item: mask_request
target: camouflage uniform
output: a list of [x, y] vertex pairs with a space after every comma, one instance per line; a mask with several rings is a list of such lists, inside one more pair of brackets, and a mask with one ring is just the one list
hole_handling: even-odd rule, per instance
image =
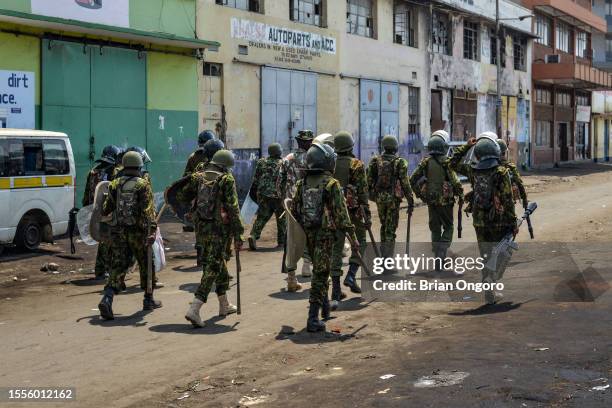
[[[83, 207], [93, 204], [95, 196], [95, 190], [98, 184], [103, 181], [112, 181], [115, 169], [114, 165], [106, 163], [101, 163], [94, 167], [88, 174], [82, 203]], [[97, 249], [95, 265], [95, 277], [102, 277], [110, 268], [111, 257], [109, 244], [102, 242], [100, 242]]]
[[[195, 297], [205, 303], [213, 285], [216, 284], [216, 293], [220, 296], [224, 295], [229, 287], [229, 275], [226, 263], [227, 249], [233, 239], [241, 242], [244, 228], [240, 219], [240, 212], [234, 177], [231, 173], [222, 171], [220, 167], [213, 164], [208, 164], [203, 172], [192, 173], [190, 182], [185, 185], [177, 194], [177, 200], [190, 204], [195, 199], [197, 210], [194, 214], [197, 220], [199, 240], [203, 243], [202, 255], [203, 261], [203, 272], [200, 284], [195, 293]], [[206, 196], [202, 193], [207, 185], [212, 186], [209, 191], [213, 192]]]
[[[383, 244], [387, 251], [393, 250], [399, 218], [399, 211], [401, 202], [404, 196], [407, 199], [409, 207], [412, 208], [414, 204], [412, 191], [409, 179], [407, 175], [408, 169], [408, 164], [406, 160], [394, 154], [385, 153], [381, 155], [373, 157], [368, 168], [368, 189], [370, 193], [370, 197], [376, 202], [381, 225], [380, 234], [381, 244]], [[387, 174], [381, 174], [384, 167], [392, 167]], [[392, 163], [385, 166], [385, 162]], [[387, 181], [383, 181], [386, 177]]]
[[[348, 233], [356, 240], [354, 233], [354, 227], [351, 222], [340, 183], [327, 172], [309, 175], [298, 181], [293, 199], [293, 212], [304, 229], [306, 236], [308, 252], [312, 255], [313, 271], [309, 302], [321, 306], [327, 301], [327, 297], [332, 258], [332, 251], [337, 232]], [[311, 215], [305, 214], [305, 205], [309, 205], [304, 200], [304, 189], [308, 191], [318, 190], [322, 196], [322, 208], [317, 208], [318, 214]], [[317, 220], [316, 223], [308, 223], [309, 219]]]
[[296, 190], [297, 181], [301, 179], [305, 176], [306, 164], [306, 151], [302, 149], [297, 149], [296, 151], [287, 155], [284, 160], [283, 167], [284, 177], [288, 187], [285, 189], [286, 197], [291, 199], [294, 195]]
[[288, 175], [282, 169], [284, 163], [282, 158], [278, 157], [270, 157], [263, 159], [259, 159], [257, 163], [252, 188], [256, 193], [256, 200], [258, 205], [257, 216], [251, 231], [251, 236], [254, 240], [258, 240], [264, 227], [273, 214], [275, 215], [277, 226], [277, 242], [279, 246], [284, 245], [286, 234], [286, 218], [280, 216], [284, 213], [283, 204], [283, 200], [285, 196], [285, 188], [287, 181], [286, 176]]
[[[336, 168], [334, 176], [340, 183], [343, 191], [351, 223], [354, 227], [356, 237], [359, 244], [361, 254], [364, 253], [366, 245], [366, 225], [371, 224], [371, 215], [368, 200], [368, 192], [366, 171], [364, 163], [360, 160], [354, 157], [352, 153], [339, 153], [336, 163]], [[344, 233], [339, 233], [334, 243], [331, 276], [342, 276], [342, 255], [345, 239]], [[355, 265], [359, 265], [360, 261], [355, 252], [352, 251], [349, 263]]]
[[[140, 274], [140, 288], [145, 290], [147, 282], [147, 251], [146, 238], [155, 232], [157, 228], [155, 214], [153, 195], [150, 182], [141, 177], [123, 176], [112, 181], [109, 187], [109, 193], [103, 205], [103, 215], [108, 215], [114, 212], [113, 219], [117, 225], [111, 228], [111, 269], [106, 286], [112, 288], [116, 294], [121, 290], [121, 276], [125, 274], [134, 257], [139, 264]], [[133, 191], [134, 199], [124, 207], [118, 203], [118, 193], [120, 189]], [[129, 215], [123, 216], [117, 213], [123, 208]], [[155, 280], [155, 274], [153, 269], [153, 283]]]
[[207, 161], [204, 150], [201, 147], [192, 153], [189, 157], [187, 161], [183, 176], [191, 175], [201, 163]]
[[523, 203], [523, 207], [527, 208], [528, 199], [525, 187], [523, 181], [519, 172], [515, 164], [511, 162], [506, 159], [501, 159], [500, 162], [501, 165], [508, 169], [511, 180], [512, 186], [513, 197], [515, 202], [520, 199]]
[[428, 205], [429, 227], [431, 234], [431, 240], [435, 253], [441, 242], [440, 250], [447, 249], [453, 239], [454, 223], [454, 214], [453, 210], [456, 197], [463, 199], [463, 190], [460, 182], [455, 172], [449, 166], [449, 159], [439, 155], [435, 155], [422, 160], [410, 179], [411, 185], [416, 196]]

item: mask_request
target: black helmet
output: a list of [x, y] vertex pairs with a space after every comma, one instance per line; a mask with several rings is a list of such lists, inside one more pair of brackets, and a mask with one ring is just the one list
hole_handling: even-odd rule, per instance
[[144, 164], [151, 163], [152, 161], [145, 149], [139, 146], [131, 146], [133, 147], [129, 147], [126, 151], [126, 153], [131, 151], [139, 153], [141, 156]]
[[102, 162], [110, 164], [116, 165], [122, 152], [118, 146], [114, 145], [109, 145], [104, 147], [101, 155], [100, 159], [96, 160], [96, 162]]
[[499, 165], [500, 157], [500, 148], [497, 142], [487, 137], [479, 138], [474, 148], [474, 155], [478, 162], [472, 164], [472, 167], [479, 170], [489, 169]]
[[354, 143], [354, 139], [351, 133], [347, 131], [341, 131], [335, 134], [334, 143], [335, 151], [339, 153], [350, 152], [353, 150]]
[[382, 138], [381, 145], [382, 147], [385, 152], [390, 152], [394, 153], [397, 152], [398, 148], [398, 141], [396, 137], [392, 135], [387, 135]]
[[282, 155], [282, 146], [278, 143], [273, 143], [268, 146], [268, 153], [270, 157], [281, 157]]
[[211, 160], [217, 151], [224, 149], [225, 147], [224, 143], [221, 140], [215, 139], [206, 142], [203, 147], [205, 157]]
[[337, 155], [332, 147], [326, 144], [313, 143], [307, 152], [306, 157], [306, 162], [308, 170], [328, 171], [333, 172], [335, 169]]
[[215, 139], [215, 134], [213, 131], [209, 130], [203, 130], [198, 136], [198, 146], [203, 147], [205, 143], [211, 140]]

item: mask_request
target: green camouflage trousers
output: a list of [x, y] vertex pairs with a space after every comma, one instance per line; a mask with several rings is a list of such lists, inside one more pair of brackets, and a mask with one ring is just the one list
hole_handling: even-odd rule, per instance
[[396, 238], [396, 231], [398, 226], [399, 218], [400, 201], [396, 200], [392, 201], [383, 201], [385, 202], [377, 201], [376, 204], [381, 225], [380, 230], [380, 239], [382, 243], [394, 243]]
[[429, 228], [431, 232], [431, 240], [432, 244], [437, 242], [451, 243], [453, 238], [454, 228], [454, 222], [453, 213], [454, 205], [438, 206], [428, 205], [429, 223]]
[[[495, 246], [507, 233], [511, 231], [511, 227], [503, 228], [475, 227], [479, 250], [481, 257], [485, 258], [485, 263]], [[482, 282], [491, 283], [499, 281], [503, 276], [503, 270], [500, 274], [495, 271], [491, 271], [486, 268], [482, 269]]]
[[[331, 276], [342, 276], [343, 272], [342, 270], [343, 262], [342, 253], [344, 248], [344, 244], [346, 240], [345, 234], [341, 232], [337, 232], [332, 251], [332, 263]], [[355, 233], [360, 246], [360, 253], [362, 256], [365, 252], [366, 246], [366, 230], [360, 217], [351, 215], [351, 221], [355, 227]], [[349, 260], [349, 264], [355, 264], [360, 265], [360, 261], [355, 252], [351, 249], [351, 256]]]
[[277, 242], [280, 246], [284, 244], [286, 235], [286, 218], [284, 217], [280, 218], [284, 210], [281, 199], [277, 199], [263, 198], [258, 204], [257, 216], [251, 231], [251, 235], [256, 241], [260, 238], [262, 230], [273, 215], [276, 217], [277, 229]]
[[201, 241], [205, 243], [202, 248], [203, 272], [200, 284], [195, 293], [195, 297], [206, 302], [213, 285], [216, 284], [216, 295], [224, 295], [229, 287], [229, 275], [226, 262], [228, 243], [231, 239], [230, 237], [216, 234], [202, 234]]
[[[111, 261], [111, 269], [106, 284], [107, 287], [112, 287], [116, 294], [120, 291], [120, 280], [121, 276], [126, 274], [134, 259], [138, 262], [140, 274], [140, 286], [142, 290], [146, 289], [147, 281], [147, 248], [145, 244], [146, 235], [143, 231], [132, 228], [129, 229], [112, 231], [112, 241], [110, 245]], [[153, 281], [155, 283], [155, 272], [153, 267], [152, 275]]]
[[97, 277], [102, 276], [110, 270], [111, 264], [111, 253], [110, 244], [101, 242], [98, 245], [95, 264], [95, 276]]
[[328, 231], [314, 230], [306, 230], [306, 243], [312, 262], [312, 275], [309, 302], [321, 305], [328, 296], [329, 278], [331, 270], [332, 251], [335, 240], [333, 234]]

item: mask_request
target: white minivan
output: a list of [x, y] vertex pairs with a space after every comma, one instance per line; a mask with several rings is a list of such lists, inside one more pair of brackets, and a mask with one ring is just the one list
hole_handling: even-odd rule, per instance
[[75, 203], [75, 165], [70, 141], [66, 134], [46, 131], [14, 129], [0, 129], [0, 253], [3, 245], [14, 244], [27, 249], [36, 249], [42, 241], [53, 242], [53, 237], [65, 234], [68, 228], [69, 214]]

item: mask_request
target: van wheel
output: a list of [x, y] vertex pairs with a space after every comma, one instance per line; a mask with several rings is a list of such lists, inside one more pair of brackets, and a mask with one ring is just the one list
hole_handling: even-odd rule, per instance
[[16, 245], [29, 250], [33, 250], [39, 247], [42, 239], [42, 230], [41, 226], [36, 218], [32, 217], [24, 217], [21, 221], [18, 227], [16, 236], [15, 240]]

